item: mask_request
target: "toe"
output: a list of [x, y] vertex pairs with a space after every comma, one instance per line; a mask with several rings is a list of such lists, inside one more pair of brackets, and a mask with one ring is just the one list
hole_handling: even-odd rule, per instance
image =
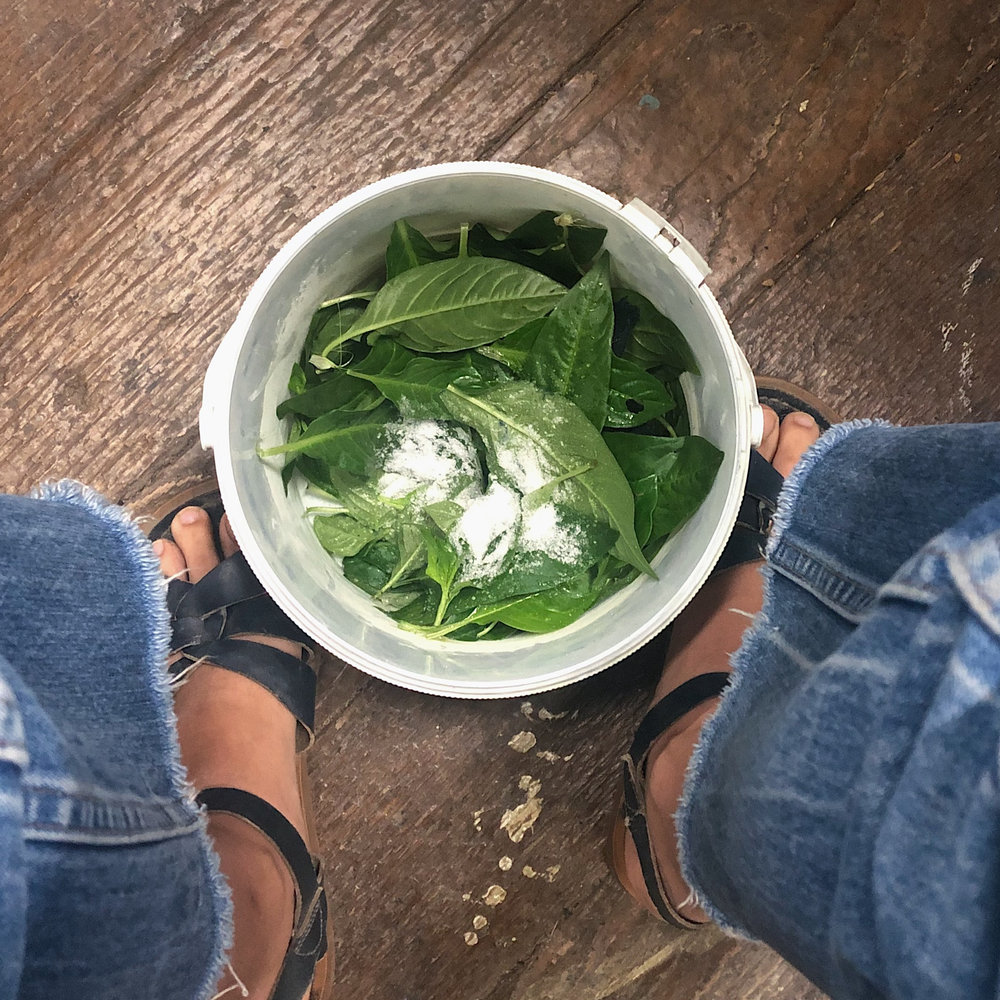
[[223, 557], [228, 558], [239, 551], [239, 545], [236, 539], [227, 513], [221, 519], [219, 534], [220, 536]]
[[819, 428], [813, 417], [806, 413], [797, 411], [790, 414], [782, 421], [779, 430], [777, 447], [773, 460], [773, 465], [782, 476], [788, 476], [807, 449], [817, 440], [820, 434]]
[[211, 522], [206, 511], [197, 507], [186, 507], [175, 516], [171, 524], [171, 532], [188, 568], [190, 581], [195, 584], [219, 563], [219, 557], [215, 546]]
[[758, 448], [759, 453], [769, 462], [773, 462], [774, 457], [777, 449], [779, 437], [779, 422], [776, 412], [770, 407], [765, 405], [761, 407], [763, 412], [763, 434], [761, 442]]
[[170, 578], [177, 577], [187, 569], [183, 554], [177, 545], [165, 539], [159, 539], [153, 542], [153, 550], [159, 560], [161, 571], [165, 577]]

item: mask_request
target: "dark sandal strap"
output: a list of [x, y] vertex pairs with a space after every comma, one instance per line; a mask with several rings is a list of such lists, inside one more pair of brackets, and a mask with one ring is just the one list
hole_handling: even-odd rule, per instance
[[292, 877], [295, 894], [295, 908], [292, 934], [283, 964], [270, 1000], [301, 1000], [313, 979], [316, 965], [327, 951], [326, 925], [328, 917], [321, 862], [311, 854], [302, 838], [289, 821], [276, 809], [260, 797], [244, 790], [227, 787], [214, 787], [202, 790], [195, 800], [210, 812], [224, 812], [248, 822], [273, 843]]
[[297, 748], [300, 752], [311, 745], [314, 737], [315, 719], [316, 674], [306, 661], [254, 640], [231, 638], [212, 640], [184, 647], [183, 656], [168, 667], [168, 674], [176, 680], [195, 664], [203, 661], [241, 675], [257, 683], [274, 696], [296, 718], [298, 725]]
[[842, 418], [835, 414], [832, 409], [810, 393], [790, 383], [768, 378], [757, 379], [757, 396], [760, 403], [771, 407], [776, 413], [780, 421], [791, 412], [799, 411], [807, 413], [813, 417], [821, 431], [826, 431], [832, 426], [831, 422], [839, 422]]
[[727, 672], [710, 672], [696, 677], [682, 684], [650, 709], [640, 724], [628, 753], [624, 758], [624, 807], [625, 825], [633, 840], [639, 860], [647, 892], [661, 918], [670, 923], [685, 928], [693, 928], [701, 925], [682, 917], [669, 901], [653, 856], [646, 820], [645, 779], [648, 754], [654, 742], [679, 719], [702, 703], [723, 693], [729, 683], [731, 675]]
[[738, 565], [762, 559], [775, 512], [778, 498], [784, 479], [755, 448], [750, 454], [747, 482], [735, 526], [718, 562], [713, 570], [713, 574]]
[[[191, 641], [201, 641], [205, 638], [221, 638], [243, 633], [265, 634], [296, 642], [311, 652], [310, 639], [277, 606], [257, 579], [241, 551], [223, 560], [196, 584], [173, 580], [168, 587], [168, 607], [175, 622], [172, 651], [178, 651]], [[195, 624], [200, 620], [204, 623], [203, 628]]]
[[[257, 579], [241, 551], [225, 559], [195, 584], [175, 579], [168, 584], [167, 602], [172, 624], [171, 654], [183, 654], [168, 670], [175, 680], [203, 660], [251, 679], [273, 694], [298, 719], [297, 747], [300, 751], [313, 744], [316, 678], [307, 661], [312, 652], [311, 639], [280, 610]], [[224, 511], [218, 490], [195, 496], [166, 515], [149, 534], [150, 539], [170, 537], [169, 528], [174, 516], [186, 506], [199, 506], [209, 514], [217, 547], [219, 526]], [[266, 636], [294, 642], [302, 647], [306, 661], [241, 636]]]
[[171, 525], [174, 517], [183, 509], [189, 506], [200, 507], [209, 515], [213, 530], [213, 539], [217, 549], [221, 552], [221, 539], [219, 530], [222, 518], [225, 513], [220, 491], [216, 488], [194, 496], [177, 505], [168, 513], [162, 517], [148, 533], [149, 541], [155, 541], [161, 538], [174, 541], [171, 530]]
[[[755, 449], [751, 452], [747, 485], [734, 530], [713, 573], [763, 558], [783, 480], [780, 474]], [[792, 411], [802, 411], [811, 415], [822, 433], [830, 428], [829, 409], [824, 413], [821, 402], [806, 391], [791, 384], [768, 379], [758, 380], [757, 393], [758, 401], [774, 409], [780, 421]]]

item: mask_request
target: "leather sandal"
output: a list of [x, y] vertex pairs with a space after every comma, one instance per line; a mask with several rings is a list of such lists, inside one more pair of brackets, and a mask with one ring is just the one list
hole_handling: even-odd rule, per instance
[[[297, 775], [310, 844], [306, 843], [286, 817], [260, 797], [242, 789], [219, 787], [202, 789], [195, 800], [209, 811], [229, 813], [252, 825], [271, 842], [291, 875], [295, 894], [293, 928], [285, 959], [269, 1000], [325, 1000], [332, 988], [333, 948], [321, 862], [313, 850], [317, 841], [308, 778], [301, 753], [313, 743], [316, 675], [309, 662], [313, 654], [309, 638], [284, 615], [257, 580], [241, 551], [226, 558], [195, 584], [173, 579], [168, 584], [167, 601], [172, 627], [170, 678], [179, 685], [203, 662], [247, 677], [274, 695], [296, 718]], [[170, 524], [179, 511], [191, 505], [208, 512], [217, 550], [222, 553], [219, 529], [224, 511], [219, 491], [201, 485], [180, 498], [175, 496], [148, 535], [151, 541], [171, 539]], [[299, 643], [303, 654], [298, 657], [254, 640], [261, 635]]]
[[[679, 719], [705, 702], [721, 696], [728, 686], [731, 674], [727, 671], [712, 671], [695, 677], [681, 684], [653, 706], [640, 723], [628, 752], [623, 758], [623, 791], [608, 840], [607, 855], [610, 866], [623, 887], [630, 888], [625, 872], [625, 838], [630, 835], [637, 852], [646, 890], [661, 920], [682, 929], [693, 930], [706, 926], [708, 922], [691, 920], [680, 913], [679, 907], [670, 901], [652, 850], [646, 818], [645, 787], [649, 753], [655, 743]], [[732, 534], [711, 576], [739, 565], [763, 559], [784, 478], [754, 449], [751, 453], [746, 488]], [[778, 379], [757, 378], [758, 401], [773, 408], [781, 419], [792, 411], [804, 411], [813, 416], [822, 433], [841, 418], [816, 397], [790, 383]]]

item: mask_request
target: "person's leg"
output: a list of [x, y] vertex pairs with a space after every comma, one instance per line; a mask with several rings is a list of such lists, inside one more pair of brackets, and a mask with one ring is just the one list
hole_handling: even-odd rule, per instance
[[[305, 840], [307, 832], [296, 774], [296, 718], [271, 694], [256, 683], [230, 671], [206, 664], [199, 666], [174, 692], [181, 756], [195, 790], [216, 786], [235, 787], [254, 793], [282, 812]], [[255, 998], [267, 998], [281, 968], [292, 927], [294, 898], [291, 878], [272, 843], [243, 820], [226, 814], [209, 814], [208, 827], [233, 896], [235, 933], [228, 969], [219, 986], [220, 990], [234, 984], [233, 972]], [[191, 506], [177, 514], [170, 528], [175, 542], [160, 540], [154, 544], [164, 576], [184, 578], [195, 584], [219, 563], [210, 522], [204, 510]], [[224, 557], [238, 549], [225, 518], [220, 529]], [[258, 639], [292, 654], [299, 653], [297, 645], [277, 639]]]
[[[759, 562], [736, 566], [711, 577], [673, 625], [665, 669], [653, 695], [653, 705], [686, 681], [709, 670], [727, 670], [729, 657], [738, 648], [750, 618], [760, 610], [763, 589]], [[712, 699], [684, 715], [653, 744], [647, 765], [646, 788], [647, 821], [660, 873], [669, 898], [685, 918], [697, 921], [706, 919], [681, 875], [677, 852], [674, 816], [682, 789], [685, 769], [704, 722], [718, 707], [718, 699]], [[785, 477], [820, 435], [815, 421], [806, 414], [790, 414], [780, 425], [774, 411], [765, 406], [765, 430], [759, 451]], [[632, 838], [625, 837], [626, 890], [655, 915], [656, 910], [644, 886], [639, 859]]]
[[[701, 728], [676, 822], [684, 877], [677, 892], [690, 885], [713, 919], [734, 932], [762, 937], [835, 997], [995, 997], [1000, 946], [1000, 796], [997, 773], [1000, 709], [1000, 426], [902, 429], [845, 425], [831, 431], [794, 471], [783, 491], [768, 557], [763, 608], [734, 661], [734, 683]], [[676, 865], [675, 840], [652, 831], [660, 866]], [[668, 767], [676, 786], [691, 746], [684, 746]], [[718, 595], [717, 611], [738, 596]]]
[[997, 774], [1000, 733], [1000, 424], [930, 428], [844, 427], [825, 438], [791, 478], [769, 549], [764, 609], [734, 662], [736, 682], [720, 711], [706, 725], [679, 816], [687, 876], [710, 903], [715, 917], [735, 930], [762, 937], [835, 997], [995, 997], [1000, 949], [1000, 803]]
[[0, 497], [0, 713], [3, 717], [0, 757], [0, 848], [4, 869], [0, 878], [1, 996], [105, 1000], [109, 997], [211, 998], [222, 968], [229, 929], [228, 895], [214, 853], [180, 766], [168, 687], [164, 671], [169, 631], [159, 566], [141, 532], [120, 511], [78, 485], [64, 484], [42, 491], [42, 499]]

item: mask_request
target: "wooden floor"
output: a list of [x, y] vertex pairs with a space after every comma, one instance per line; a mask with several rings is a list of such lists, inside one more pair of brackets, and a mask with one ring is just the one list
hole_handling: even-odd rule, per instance
[[[710, 261], [713, 286], [755, 371], [798, 379], [850, 417], [878, 416], [905, 423], [1000, 418], [1000, 10], [994, 0], [814, 0], [806, 5], [757, 0], [357, 0], [9, 0], [0, 11], [0, 486], [18, 492], [52, 475], [81, 478], [120, 502], [135, 502], [211, 469], [195, 434], [200, 387], [207, 362], [256, 276], [281, 244], [319, 210], [366, 183], [401, 169], [452, 159], [509, 159], [555, 168], [623, 197], [638, 195], [676, 224]], [[637, 1000], [641, 998], [814, 998], [820, 994], [768, 949], [708, 933], [684, 936], [634, 911], [605, 869], [600, 850], [622, 753], [653, 677], [648, 663], [629, 664], [576, 690], [514, 702], [479, 704], [437, 700], [390, 687], [329, 659], [322, 679], [318, 746], [312, 760], [337, 933], [339, 997], [372, 1000]], [[499, 827], [503, 812], [525, 801], [528, 774], [542, 805], [534, 830], [517, 844]], [[525, 754], [508, 745], [521, 732], [537, 741]], [[465, 943], [478, 914], [488, 919], [475, 944]], [[494, 885], [507, 891], [502, 903], [484, 899]]]

